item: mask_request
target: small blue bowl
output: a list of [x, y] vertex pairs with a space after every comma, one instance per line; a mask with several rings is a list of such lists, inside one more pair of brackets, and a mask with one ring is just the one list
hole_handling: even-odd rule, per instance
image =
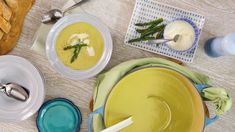
[[81, 123], [82, 123], [82, 118], [81, 113], [77, 106], [74, 105], [70, 100], [62, 98], [55, 98], [57, 99], [53, 99], [46, 102], [42, 105], [38, 113], [37, 120], [36, 119], [37, 127], [39, 132], [75, 132], [79, 131]]
[[189, 23], [191, 25], [192, 25], [193, 28], [195, 33], [195, 39], [193, 44], [192, 47], [186, 50], [182, 51], [178, 51], [172, 48], [166, 44], [166, 46], [175, 52], [180, 52], [178, 53], [187, 52], [191, 52], [197, 45], [198, 39], [199, 41], [200, 34], [200, 30], [193, 21], [186, 18], [178, 18], [180, 19], [176, 19], [171, 22], [182, 20], [180, 21], [185, 21]]

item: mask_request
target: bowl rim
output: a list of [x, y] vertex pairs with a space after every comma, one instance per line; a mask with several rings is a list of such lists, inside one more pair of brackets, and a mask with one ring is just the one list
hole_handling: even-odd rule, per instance
[[[105, 68], [109, 61], [111, 57], [113, 48], [113, 44], [111, 35], [109, 30], [107, 26], [102, 23], [99, 19], [94, 16], [90, 15], [86, 13], [78, 13], [70, 15], [64, 17], [57, 22], [55, 24], [51, 29], [47, 37], [46, 44], [46, 51], [47, 57], [49, 61], [53, 68], [63, 76], [73, 80], [81, 80], [93, 77], [99, 73]], [[90, 24], [96, 28], [101, 34], [103, 38], [104, 42], [104, 48], [103, 53], [96, 65], [86, 70], [76, 70], [68, 67], [63, 64], [57, 55], [55, 48], [55, 42], [57, 37], [62, 30], [66, 27], [77, 22], [85, 22]]]
[[78, 117], [78, 120], [76, 130], [78, 131], [80, 130], [80, 126], [82, 123], [82, 114], [80, 110], [71, 100], [64, 98], [59, 97], [57, 98], [56, 98], [48, 100], [42, 104], [42, 105], [38, 111], [38, 114], [36, 118], [36, 126], [39, 132], [41, 129], [41, 128], [39, 124], [40, 121], [42, 117], [40, 116], [44, 113], [42, 113], [45, 107], [46, 107], [51, 104], [55, 102], [62, 102], [66, 103], [72, 107], [73, 107], [74, 111], [75, 110]]

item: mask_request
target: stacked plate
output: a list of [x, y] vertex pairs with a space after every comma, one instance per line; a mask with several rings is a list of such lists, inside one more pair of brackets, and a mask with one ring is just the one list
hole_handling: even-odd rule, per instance
[[0, 121], [5, 122], [16, 122], [24, 120], [28, 118], [38, 111], [44, 100], [44, 81], [42, 76], [37, 68], [31, 63], [27, 60], [23, 58], [16, 56], [8, 55], [4, 55], [6, 56], [0, 56], [0, 82], [2, 83], [6, 83], [13, 82], [19, 84], [24, 87], [29, 91], [29, 97], [27, 101], [25, 102], [21, 102], [14, 99], [8, 97], [4, 94], [0, 92]]

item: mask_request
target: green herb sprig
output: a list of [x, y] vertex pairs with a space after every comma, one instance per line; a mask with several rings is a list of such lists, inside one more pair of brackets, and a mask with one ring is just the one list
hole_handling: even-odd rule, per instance
[[88, 46], [88, 45], [81, 42], [77, 43], [76, 45], [70, 46], [65, 47], [64, 50], [67, 50], [74, 49], [73, 55], [70, 61], [70, 63], [72, 63], [77, 59], [80, 52], [83, 46], [84, 47]]
[[139, 34], [140, 32], [140, 37], [138, 38], [132, 39], [127, 42], [130, 43], [143, 41], [147, 41], [150, 40], [159, 39], [163, 37], [164, 29], [165, 29], [165, 25], [163, 23], [162, 25], [163, 19], [161, 18], [148, 22], [142, 23], [136, 23], [135, 26], [140, 27], [142, 27], [142, 29], [138, 28], [136, 30]]

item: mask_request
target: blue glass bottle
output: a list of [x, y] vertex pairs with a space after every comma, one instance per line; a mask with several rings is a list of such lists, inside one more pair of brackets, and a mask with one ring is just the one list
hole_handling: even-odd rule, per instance
[[205, 52], [208, 56], [213, 57], [218, 57], [228, 55], [235, 55], [235, 33], [233, 33], [228, 35], [227, 35], [223, 37], [220, 37], [212, 38], [206, 41], [205, 45], [204, 46]]

